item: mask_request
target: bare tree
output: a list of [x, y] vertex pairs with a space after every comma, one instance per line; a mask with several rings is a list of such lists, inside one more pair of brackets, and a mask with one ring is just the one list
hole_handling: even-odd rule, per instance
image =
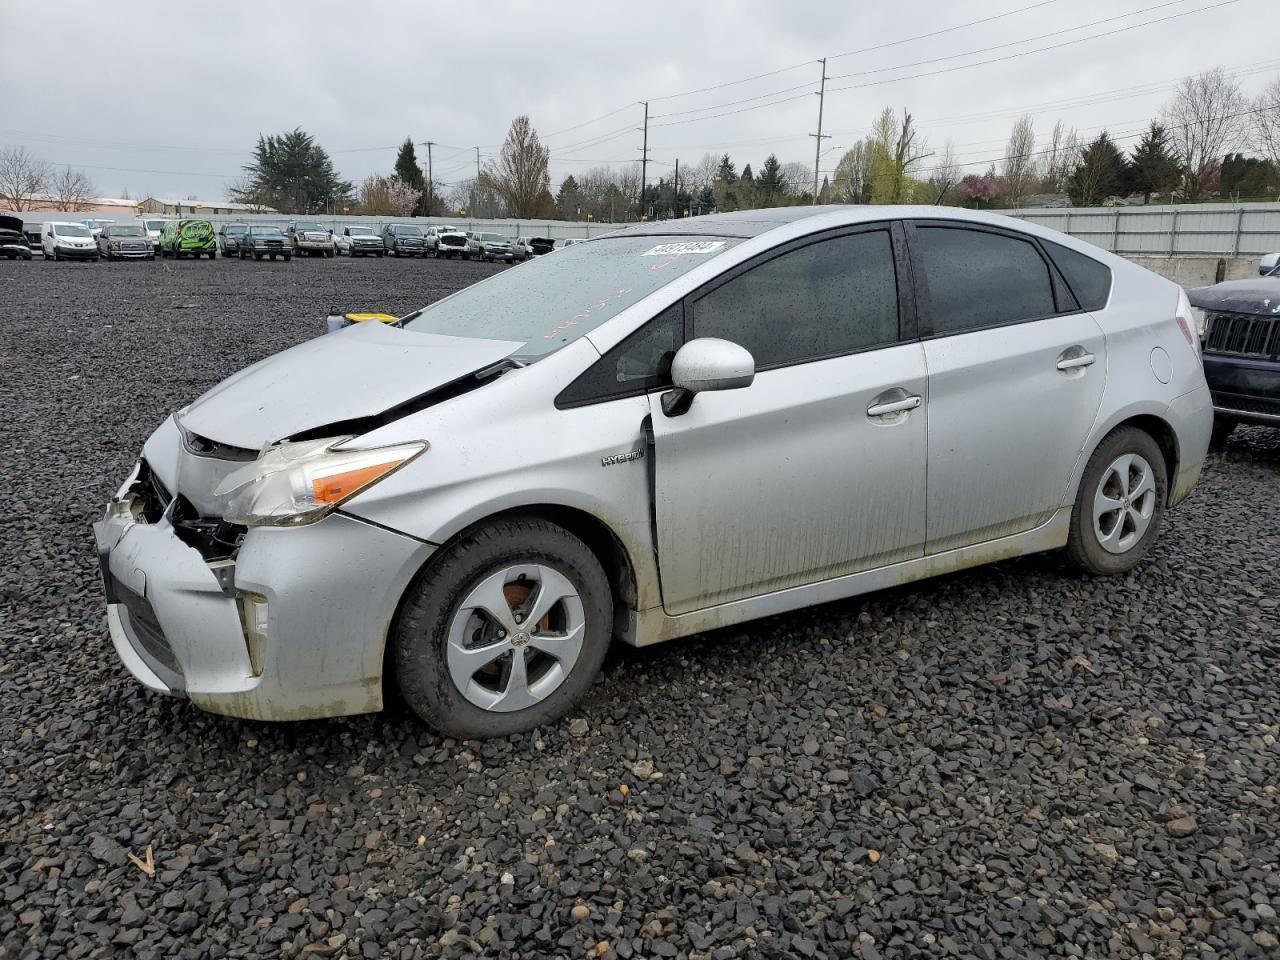
[[931, 169], [927, 181], [934, 205], [940, 205], [945, 202], [949, 194], [958, 183], [961, 177], [961, 169], [956, 161], [953, 142], [948, 138], [940, 159]]
[[549, 149], [542, 144], [527, 116], [518, 116], [512, 123], [497, 160], [489, 165], [480, 177], [480, 186], [490, 188], [503, 198], [510, 215], [523, 218], [536, 216], [550, 188], [549, 164]]
[[780, 172], [784, 182], [786, 194], [793, 198], [811, 195], [812, 191], [813, 168], [808, 164], [798, 161], [791, 161], [782, 164]]
[[1053, 128], [1049, 145], [1044, 152], [1041, 162], [1041, 187], [1047, 193], [1066, 193], [1068, 181], [1079, 161], [1081, 149], [1075, 129], [1067, 129], [1062, 122], [1058, 121]]
[[1252, 109], [1250, 140], [1252, 146], [1276, 167], [1280, 170], [1280, 76], [1269, 83], [1253, 102]]
[[872, 151], [867, 141], [859, 141], [842, 155], [836, 166], [828, 191], [832, 203], [861, 204], [869, 202], [870, 196], [870, 188]]
[[95, 189], [91, 181], [82, 171], [74, 170], [69, 165], [51, 176], [49, 193], [54, 207], [60, 211], [77, 211], [88, 205], [95, 195]]
[[1247, 101], [1237, 81], [1220, 66], [1195, 76], [1184, 78], [1177, 87], [1173, 98], [1163, 109], [1162, 116], [1173, 140], [1183, 168], [1184, 196], [1193, 198], [1199, 194], [1211, 165], [1220, 161], [1225, 152], [1239, 145], [1246, 130], [1245, 114]]
[[685, 174], [686, 182], [686, 188], [692, 193], [697, 193], [711, 185], [715, 179], [719, 169], [720, 159], [718, 155], [706, 152], [697, 163], [691, 167], [689, 173]]
[[260, 213], [268, 211], [270, 207], [269, 203], [260, 195], [249, 175], [243, 175], [227, 184], [227, 195], [235, 201], [248, 204], [252, 213]]
[[1026, 195], [1030, 193], [1035, 174], [1034, 152], [1035, 148], [1035, 135], [1031, 115], [1024, 115], [1016, 121], [1006, 148], [1003, 172], [1006, 196], [1013, 207], [1019, 207]]
[[49, 169], [47, 164], [27, 152], [25, 148], [19, 146], [0, 149], [0, 200], [15, 212], [29, 210], [33, 202], [48, 191]]

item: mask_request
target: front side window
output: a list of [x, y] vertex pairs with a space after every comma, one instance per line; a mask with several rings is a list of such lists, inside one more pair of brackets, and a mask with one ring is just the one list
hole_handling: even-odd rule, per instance
[[683, 303], [676, 303], [607, 352], [557, 397], [557, 406], [570, 407], [638, 394], [670, 385], [671, 364], [682, 338], [683, 324]]
[[790, 251], [751, 268], [698, 299], [693, 306], [693, 337], [720, 337], [746, 347], [761, 368], [845, 354], [898, 340], [898, 300], [892, 241], [888, 229], [877, 229], [818, 241]]
[[520, 342], [513, 355], [531, 360], [549, 354], [586, 334], [655, 291], [734, 246], [739, 241], [728, 238], [696, 238], [670, 242], [661, 236], [622, 236], [566, 249], [561, 256], [542, 258], [469, 287], [408, 317], [405, 326], [409, 331], [465, 337], [480, 337]]
[[1032, 242], [1006, 235], [957, 227], [916, 226], [912, 240], [913, 252], [925, 272], [927, 284], [927, 309], [934, 334], [943, 335], [1051, 316], [1057, 313], [1049, 268]]

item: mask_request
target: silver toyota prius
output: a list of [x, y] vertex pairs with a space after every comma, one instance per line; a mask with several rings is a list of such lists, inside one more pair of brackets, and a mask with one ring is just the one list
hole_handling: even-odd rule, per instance
[[162, 423], [95, 527], [115, 650], [141, 684], [233, 717], [286, 720], [378, 711], [394, 690], [432, 727], [463, 738], [511, 734], [560, 718], [594, 681], [611, 640], [642, 646], [1022, 554], [1059, 549], [1090, 574], [1128, 572], [1153, 547], [1164, 513], [1192, 491], [1206, 455], [1213, 417], [1191, 308], [1177, 285], [1075, 238], [998, 216], [941, 207], [793, 207], [646, 224], [573, 246], [484, 280], [390, 325], [369, 322], [316, 338], [240, 371]]

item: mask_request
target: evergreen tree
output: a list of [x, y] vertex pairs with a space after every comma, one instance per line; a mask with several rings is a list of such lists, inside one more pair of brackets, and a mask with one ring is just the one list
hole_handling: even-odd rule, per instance
[[583, 218], [584, 198], [582, 191], [573, 175], [569, 174], [563, 179], [555, 201], [556, 214], [560, 219], [571, 220], [578, 220]]
[[233, 199], [270, 206], [283, 213], [317, 213], [339, 208], [352, 195], [353, 183], [340, 179], [326, 151], [314, 142], [314, 138], [299, 128], [280, 135], [260, 135], [250, 162], [243, 167], [247, 174], [245, 185], [232, 190]]
[[1166, 128], [1154, 120], [1132, 152], [1132, 158], [1129, 168], [1128, 188], [1143, 195], [1145, 202], [1149, 202], [1152, 194], [1171, 193], [1179, 179], [1179, 164]]
[[786, 192], [786, 182], [781, 171], [781, 165], [775, 154], [770, 154], [766, 160], [756, 181], [759, 198], [762, 206], [770, 206], [780, 203]]
[[419, 190], [425, 190], [425, 178], [416, 158], [416, 154], [414, 145], [410, 138], [406, 139], [399, 149], [394, 168], [394, 176], [407, 185]]
[[1104, 130], [1096, 139], [1083, 149], [1080, 161], [1069, 178], [1068, 189], [1072, 203], [1077, 206], [1090, 206], [1099, 204], [1107, 198], [1121, 192], [1124, 188], [1128, 173], [1126, 160]]
[[737, 180], [736, 168], [727, 153], [722, 156], [717, 174], [715, 179], [731, 185]]
[[1252, 198], [1269, 198], [1275, 196], [1279, 186], [1276, 167], [1269, 161], [1236, 153], [1225, 157], [1221, 166], [1219, 193], [1224, 196], [1235, 196], [1243, 199]]

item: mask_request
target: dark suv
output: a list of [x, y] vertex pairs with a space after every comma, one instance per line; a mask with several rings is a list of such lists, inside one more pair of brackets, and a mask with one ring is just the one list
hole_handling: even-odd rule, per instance
[[385, 226], [382, 234], [384, 249], [394, 256], [415, 256], [425, 258], [427, 254], [427, 248], [424, 236], [421, 229], [417, 225], [389, 224]]
[[1213, 397], [1215, 415], [1213, 439], [1216, 445], [1222, 445], [1238, 423], [1248, 423], [1280, 427], [1280, 312], [1280, 253], [1263, 257], [1259, 278], [1224, 282], [1191, 290], [1187, 295], [1194, 309], [1204, 312], [1202, 342], [1205, 376]]

